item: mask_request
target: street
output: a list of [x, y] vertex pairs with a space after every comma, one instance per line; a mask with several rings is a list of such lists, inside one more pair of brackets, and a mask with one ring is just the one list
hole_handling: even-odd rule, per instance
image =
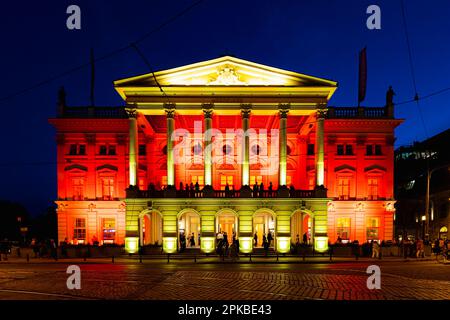
[[[169, 263], [146, 261], [142, 264], [124, 260], [112, 264], [110, 260], [100, 260], [84, 262], [78, 260], [74, 262], [64, 261], [55, 262], [45, 261], [27, 263], [14, 261], [0, 262], [0, 299], [31, 299], [36, 300], [71, 299], [192, 300], [326, 300], [385, 300], [408, 299], [450, 299], [450, 266], [436, 263], [435, 261], [354, 261], [327, 263], [290, 263], [268, 264], [261, 263], [221, 264], [183, 262]], [[65, 284], [69, 275], [65, 272], [71, 263], [81, 267], [81, 290], [69, 290]], [[379, 264], [381, 271], [381, 289], [368, 290], [366, 283], [369, 276], [365, 271], [370, 264]]]

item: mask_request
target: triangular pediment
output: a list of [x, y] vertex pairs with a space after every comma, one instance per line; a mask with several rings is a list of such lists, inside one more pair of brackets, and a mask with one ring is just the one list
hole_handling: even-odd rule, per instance
[[159, 85], [164, 86], [268, 86], [295, 86], [318, 87], [334, 87], [338, 84], [333, 81], [310, 76], [294, 72], [268, 66], [229, 56], [222, 57], [187, 65], [176, 68], [151, 73], [115, 81], [114, 83], [116, 87], [150, 87]]

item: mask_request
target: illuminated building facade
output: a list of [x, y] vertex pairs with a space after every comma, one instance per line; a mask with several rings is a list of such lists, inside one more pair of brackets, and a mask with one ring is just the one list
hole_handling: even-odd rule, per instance
[[337, 88], [336, 82], [258, 64], [228, 56], [145, 75], [114, 81], [115, 88], [125, 102], [126, 107], [66, 107], [64, 93], [60, 93], [58, 117], [49, 121], [57, 129], [58, 159], [58, 241], [92, 242], [93, 237], [101, 243], [124, 244], [129, 253], [136, 252], [140, 245], [163, 244], [164, 252], [174, 252], [180, 244], [179, 237], [183, 233], [205, 252], [214, 251], [217, 234], [226, 232], [229, 241], [237, 237], [242, 252], [250, 252], [254, 246], [261, 246], [263, 236], [270, 233], [274, 239], [272, 245], [278, 252], [288, 252], [291, 244], [304, 238], [319, 251], [324, 251], [339, 238], [344, 241], [392, 240], [394, 216], [393, 179], [394, 128], [402, 122], [394, 119], [392, 100], [383, 107], [331, 107], [327, 104]]

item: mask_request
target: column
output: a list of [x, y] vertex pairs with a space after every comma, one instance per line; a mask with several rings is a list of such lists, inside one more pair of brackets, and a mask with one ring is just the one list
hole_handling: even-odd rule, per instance
[[137, 112], [135, 107], [125, 108], [129, 118], [129, 182], [130, 186], [137, 187], [137, 178], [138, 148], [138, 140], [137, 117]]
[[168, 186], [175, 186], [175, 168], [173, 150], [173, 146], [172, 135], [174, 130], [175, 124], [174, 116], [175, 112], [175, 104], [165, 104], [164, 107], [166, 113], [167, 123], [167, 178], [167, 182]]
[[316, 140], [316, 186], [324, 186], [324, 121], [327, 109], [325, 105], [320, 105], [317, 111]]
[[287, 116], [290, 108], [290, 104], [279, 104], [279, 109], [280, 122], [279, 129], [280, 129], [279, 136], [279, 189], [285, 189], [287, 182]]
[[248, 132], [250, 125], [250, 115], [252, 107], [249, 103], [241, 106], [242, 126], [243, 133], [242, 146], [242, 154], [243, 156], [241, 169], [242, 173], [242, 178], [241, 187], [249, 186], [250, 182], [250, 176], [249, 153], [249, 139]]
[[204, 116], [204, 180], [205, 186], [211, 187], [213, 186], [212, 177], [212, 148], [211, 143], [212, 133], [211, 135], [212, 124], [213, 104], [202, 104], [202, 108]]

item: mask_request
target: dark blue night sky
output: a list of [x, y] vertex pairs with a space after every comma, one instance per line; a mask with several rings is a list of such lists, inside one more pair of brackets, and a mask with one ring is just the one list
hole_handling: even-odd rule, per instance
[[[358, 52], [367, 45], [368, 69], [368, 83], [366, 99], [363, 104], [369, 106], [384, 106], [387, 86], [392, 85], [398, 102], [412, 99], [415, 95], [402, 19], [401, 1], [330, 0], [270, 1], [205, 0], [189, 12], [140, 43], [140, 48], [155, 70], [175, 67], [228, 54], [260, 63], [338, 81], [340, 86], [329, 105], [352, 106], [357, 104]], [[98, 0], [42, 1], [4, 1], [0, 7], [1, 57], [0, 64], [1, 76], [0, 99], [89, 61], [89, 50], [93, 46], [97, 58], [136, 40], [191, 4], [195, 0], [115, 1]], [[87, 105], [89, 101], [90, 71], [88, 66], [30, 91], [0, 102], [3, 113], [0, 125], [2, 143], [0, 198], [21, 202], [34, 214], [42, 212], [56, 197], [56, 146], [53, 129], [46, 120], [55, 115], [56, 94], [59, 87], [65, 85], [69, 105]], [[407, 19], [418, 92], [422, 96], [450, 86], [450, 2], [446, 0], [417, 1], [405, 0]], [[425, 124], [425, 131], [416, 103], [405, 104], [397, 107], [396, 116], [407, 120], [396, 131], [397, 139], [396, 146], [410, 144], [449, 128], [450, 120], [450, 90], [421, 102], [420, 106]], [[151, 71], [132, 48], [96, 63], [96, 105], [123, 105], [122, 101], [111, 85], [113, 80]], [[66, 27], [66, 8], [71, 4], [80, 5], [82, 12], [82, 31], [69, 31]], [[370, 31], [366, 27], [366, 7], [377, 3], [382, 9], [382, 29]]]

